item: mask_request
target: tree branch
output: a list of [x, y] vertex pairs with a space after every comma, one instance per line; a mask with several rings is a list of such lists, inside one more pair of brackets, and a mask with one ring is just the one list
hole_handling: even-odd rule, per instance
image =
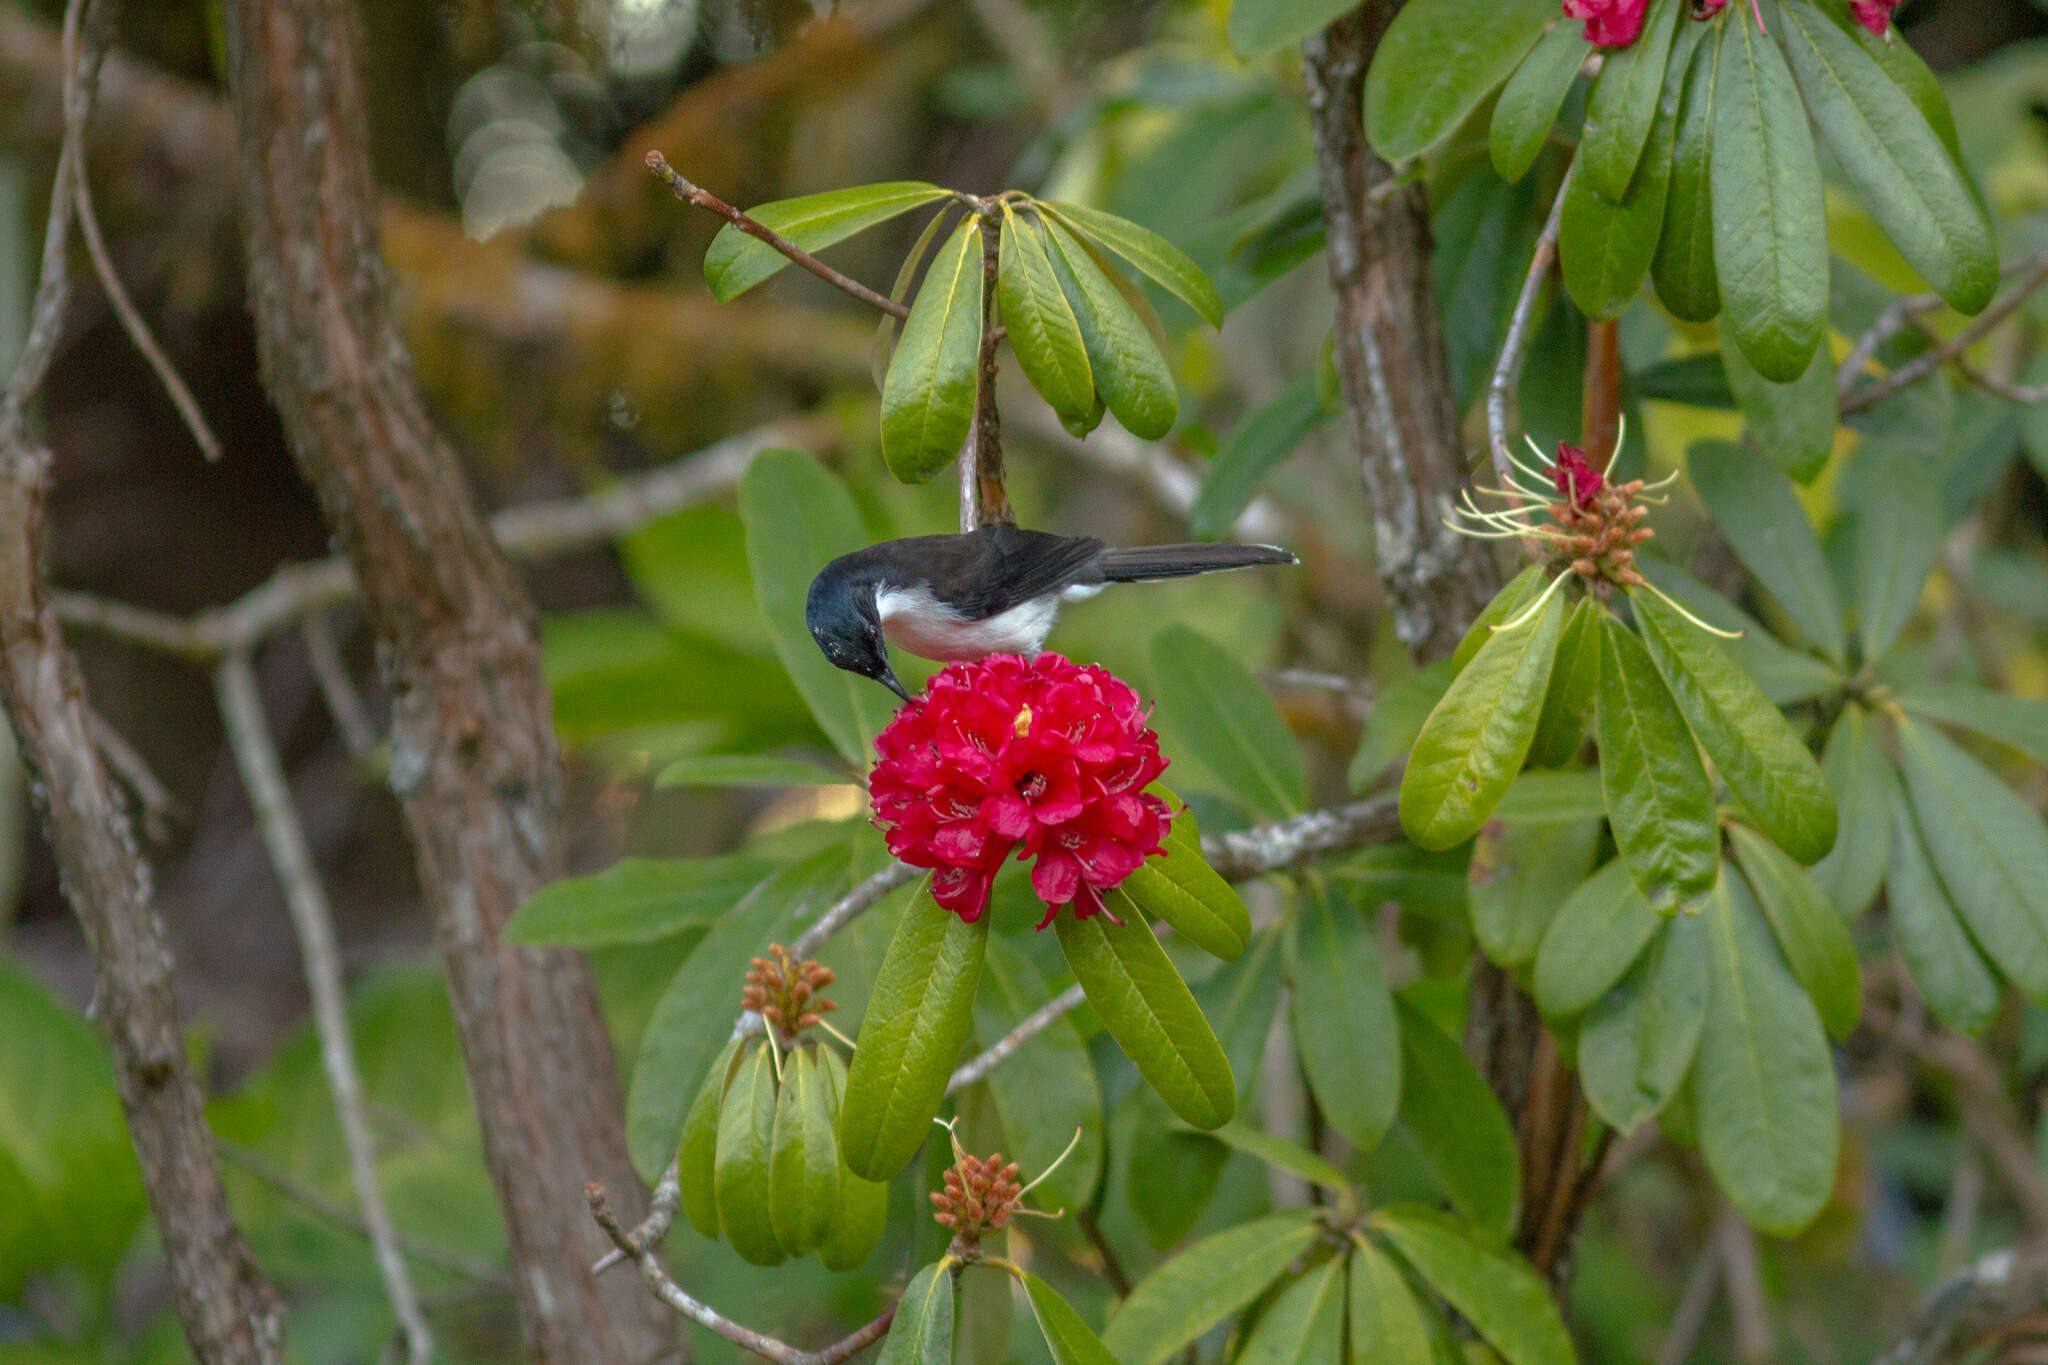
[[1984, 1255], [1945, 1281], [1914, 1310], [1907, 1330], [1894, 1347], [1876, 1360], [1875, 1365], [1930, 1365], [1969, 1354], [2011, 1323], [2033, 1319], [2048, 1311], [2048, 1252], [2005, 1249]]
[[1010, 1032], [967, 1062], [956, 1068], [949, 1078], [945, 1093], [950, 1095], [983, 1079], [1016, 1052], [1022, 1045], [1046, 1030], [1087, 999], [1083, 988], [1077, 983], [1057, 995], [1018, 1023]]
[[1007, 497], [996, 390], [998, 345], [1004, 333], [997, 319], [997, 293], [1002, 215], [993, 205], [983, 205], [979, 211], [983, 257], [983, 331], [977, 361], [977, 383], [971, 426], [959, 457], [960, 527], [962, 534], [994, 524], [1015, 525], [1015, 517]]
[[1556, 259], [1563, 204], [1570, 177], [1577, 164], [1576, 159], [1568, 169], [1535, 246], [1530, 263], [1511, 314], [1507, 334], [1489, 381], [1486, 406], [1490, 452], [1496, 479], [1506, 488], [1514, 485], [1508, 433], [1513, 402], [1519, 385], [1534, 327], [1535, 313], [1545, 278]]
[[2014, 263], [2025, 272], [2019, 283], [1985, 309], [1968, 326], [1947, 341], [1903, 363], [1883, 378], [1858, 388], [1854, 383], [1883, 341], [1910, 323], [1918, 314], [1940, 304], [1934, 296], [1911, 296], [1893, 301], [1858, 342], [1836, 377], [1843, 415], [1861, 411], [1962, 356], [2012, 314], [2048, 282], [2048, 247]]

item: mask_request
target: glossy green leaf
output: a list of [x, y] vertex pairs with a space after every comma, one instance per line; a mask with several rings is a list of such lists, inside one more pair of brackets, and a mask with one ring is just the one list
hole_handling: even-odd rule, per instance
[[1534, 995], [1545, 1016], [1560, 1019], [1585, 1009], [1622, 977], [1664, 921], [1645, 902], [1625, 862], [1619, 859], [1607, 863], [1578, 887], [1559, 909], [1546, 932], [1536, 960]]
[[1533, 961], [1554, 913], [1589, 871], [1601, 835], [1603, 812], [1597, 809], [1591, 817], [1560, 822], [1493, 819], [1476, 836], [1468, 876], [1468, 902], [1473, 930], [1488, 958], [1500, 966], [1516, 966]]
[[1610, 615], [1603, 620], [1603, 658], [1596, 722], [1602, 777], [1614, 839], [1645, 901], [1658, 913], [1671, 914], [1709, 889], [1715, 881], [1719, 836], [1713, 792], [1684, 717], [1640, 640]]
[[888, 1183], [865, 1181], [842, 1166], [839, 1173], [837, 1204], [827, 1236], [818, 1253], [821, 1264], [829, 1271], [844, 1272], [860, 1268], [874, 1251], [886, 1226], [889, 1200]]
[[1333, 1259], [1311, 1269], [1285, 1287], [1260, 1314], [1236, 1359], [1236, 1365], [1322, 1365], [1342, 1359], [1344, 1324], [1345, 1277], [1342, 1259]]
[[[627, 1101], [627, 1141], [636, 1170], [652, 1182], [675, 1154], [685, 1114], [716, 1054], [728, 1041], [739, 1004], [739, 987], [750, 960], [774, 941], [788, 942], [798, 924], [822, 912], [844, 887], [851, 850], [843, 844], [820, 851], [772, 875], [717, 921], [690, 953], [658, 1001], [642, 1035]], [[707, 1002], [721, 1002], [721, 1008], [707, 1008]]]
[[1365, 1236], [1354, 1234], [1355, 1246], [1349, 1262], [1349, 1326], [1352, 1361], [1380, 1365], [1433, 1365], [1429, 1325], [1400, 1266]]
[[1499, 0], [1489, 5], [1480, 23], [1466, 0], [1411, 0], [1396, 16], [1379, 43], [1365, 89], [1365, 124], [1368, 141], [1381, 156], [1396, 164], [1424, 152], [1454, 131], [1485, 97], [1508, 78], [1559, 12], [1549, 0]]
[[1902, 717], [1898, 724], [1899, 745], [1912, 808], [1940, 878], [1972, 934], [1990, 958], [2031, 998], [2048, 998], [2048, 837], [2039, 815], [1978, 762], [1929, 726]]
[[1825, 350], [1818, 351], [1802, 376], [1790, 384], [1776, 384], [1753, 370], [1729, 331], [1728, 318], [1723, 315], [1721, 355], [1729, 384], [1741, 409], [1751, 441], [1773, 465], [1801, 483], [1810, 483], [1824, 469], [1831, 451], [1838, 414], [1834, 365]]
[[976, 989], [981, 975], [989, 928], [988, 915], [970, 925], [936, 902], [928, 887], [921, 889], [904, 914], [874, 982], [859, 1034], [839, 1119], [839, 1140], [845, 1164], [859, 1177], [875, 1181], [888, 1180], [904, 1167], [924, 1142], [971, 1027]]
[[1453, 673], [1462, 672], [1477, 654], [1497, 634], [1492, 628], [1512, 619], [1533, 602], [1550, 581], [1543, 564], [1531, 563], [1518, 572], [1487, 604], [1461, 638], [1451, 657]]
[[1048, 224], [1048, 259], [1079, 324], [1096, 387], [1105, 406], [1130, 433], [1144, 439], [1159, 439], [1171, 429], [1178, 414], [1178, 392], [1158, 342], [1091, 251], [1061, 223]]
[[1161, 1365], [1254, 1299], [1316, 1240], [1320, 1219], [1317, 1210], [1293, 1209], [1240, 1225], [1198, 1241], [1148, 1275], [1123, 1302], [1104, 1332], [1103, 1342], [1122, 1365]]
[[1894, 804], [1899, 798], [1898, 776], [1872, 734], [1868, 712], [1853, 700], [1844, 707], [1829, 736], [1823, 758], [1823, 770], [1837, 803], [1838, 831], [1834, 849], [1811, 869], [1811, 874], [1842, 915], [1853, 918], [1868, 908], [1882, 883], [1891, 855]]
[[1688, 468], [1695, 490], [1739, 559], [1772, 596], [1803, 633], [1838, 665], [1845, 658], [1842, 609], [1814, 532], [1786, 477], [1749, 450], [1728, 441], [1697, 441], [1688, 449]]
[[1396, 1015], [1370, 921], [1336, 889], [1311, 885], [1303, 890], [1289, 941], [1290, 1018], [1297, 1056], [1329, 1125], [1361, 1151], [1372, 1150], [1386, 1133], [1399, 1108], [1402, 1085], [1401, 1049]]
[[[805, 251], [814, 253], [882, 222], [947, 197], [947, 190], [924, 182], [904, 181], [850, 187], [764, 204], [750, 211], [749, 216]], [[729, 224], [718, 230], [702, 262], [704, 278], [718, 301], [727, 302], [782, 270], [792, 262], [781, 251]]]
[[1051, 1353], [1055, 1365], [1119, 1365], [1093, 1330], [1072, 1306], [1049, 1285], [1037, 1276], [1024, 1272], [1020, 1277], [1035, 1320]]
[[1720, 43], [1709, 34], [1696, 43], [1686, 71], [1675, 129], [1671, 177], [1665, 200], [1665, 218], [1652, 268], [1652, 278], [1659, 300], [1675, 315], [1686, 321], [1703, 322], [1714, 318], [1722, 308], [1715, 262], [1711, 166]]
[[1024, 217], [1005, 203], [1000, 237], [998, 300], [1011, 348], [1025, 377], [1070, 429], [1079, 424], [1084, 430], [1095, 405], [1095, 384], [1079, 324], [1052, 268], [1045, 226], [1035, 217]]
[[896, 699], [873, 681], [834, 667], [820, 651], [805, 622], [805, 602], [811, 580], [831, 559], [864, 547], [870, 542], [849, 492], [811, 456], [796, 450], [764, 450], [749, 463], [740, 481], [739, 508], [746, 527], [747, 558], [759, 606], [768, 623], [777, 656], [835, 749], [860, 771], [873, 759], [873, 738], [892, 716]]
[[836, 1108], [827, 1092], [829, 1083], [814, 1048], [798, 1046], [785, 1056], [776, 1109], [771, 1164], [770, 1217], [776, 1237], [790, 1256], [803, 1256], [824, 1244], [837, 1205], [840, 1162], [834, 1126]]
[[1697, 915], [1680, 915], [1661, 922], [1655, 939], [1620, 982], [1602, 994], [1588, 1012], [1578, 1037], [1578, 1065], [1589, 1104], [1600, 1118], [1625, 1135], [1660, 1112], [1679, 1090], [1694, 1059], [1706, 1013], [1707, 986], [1703, 919]]
[[1273, 700], [1236, 654], [1189, 627], [1174, 624], [1153, 637], [1150, 655], [1155, 689], [1155, 723], [1165, 726], [1225, 785], [1225, 793], [1260, 815], [1278, 819], [1307, 809], [1307, 780], [1299, 747]]
[[1184, 981], [1155, 938], [1143, 913], [1128, 897], [1113, 891], [1107, 899], [1108, 910], [1124, 922], [1115, 924], [1108, 913], [1081, 920], [1071, 913], [1056, 915], [1055, 924], [1061, 947], [1097, 1016], [1147, 1082], [1180, 1118], [1199, 1128], [1212, 1129], [1228, 1121], [1236, 1109], [1236, 1089], [1230, 1063]]
[[910, 1281], [897, 1305], [895, 1318], [874, 1365], [953, 1365], [955, 1310], [952, 1273], [948, 1263], [942, 1261], [924, 1267]]
[[1315, 375], [1306, 375], [1289, 384], [1270, 400], [1246, 415], [1218, 447], [1189, 516], [1192, 533], [1199, 539], [1216, 539], [1226, 534], [1251, 501], [1261, 480], [1291, 456], [1305, 438], [1331, 417], [1318, 395]]
[[1955, 161], [1913, 100], [1848, 32], [1817, 10], [1787, 3], [1780, 37], [1806, 105], [1828, 142], [1841, 169], [1903, 257], [1945, 299], [1963, 313], [1976, 313], [1989, 303], [1998, 288], [1999, 268], [1991, 225]]
[[1153, 230], [1121, 217], [1089, 206], [1070, 202], [1057, 202], [1042, 206], [1079, 234], [1113, 252], [1165, 290], [1185, 302], [1213, 326], [1221, 327], [1225, 311], [1212, 281], [1186, 253]]
[[1542, 150], [1564, 102], [1583, 64], [1594, 50], [1585, 40], [1582, 25], [1559, 21], [1553, 25], [1509, 79], [1496, 103], [1489, 130], [1489, 151], [1495, 170], [1504, 181], [1518, 181], [1526, 174]]
[[1649, 273], [1661, 235], [1669, 186], [1676, 119], [1676, 92], [1657, 113], [1642, 158], [1625, 195], [1614, 197], [1602, 188], [1597, 177], [1580, 171], [1572, 174], [1564, 192], [1559, 250], [1563, 280], [1572, 298], [1591, 319], [1602, 320], [1618, 317], [1633, 301]]
[[1997, 1013], [2001, 993], [1998, 980], [1962, 921], [1930, 859], [1917, 821], [1903, 792], [1896, 792], [1892, 808], [1892, 828], [1888, 864], [1884, 869], [1888, 914], [1894, 937], [1916, 988], [1942, 1022], [1966, 1033], [1979, 1033], [1991, 1023]]
[[650, 941], [716, 921], [779, 866], [769, 859], [737, 854], [711, 858], [667, 860], [624, 858], [599, 875], [560, 879], [539, 891], [517, 910], [504, 929], [505, 940], [516, 944], [586, 946]]
[[1825, 330], [1829, 280], [1825, 209], [1819, 165], [1804, 107], [1777, 46], [1749, 17], [1736, 12], [1722, 24], [1713, 114], [1711, 194], [1716, 268], [1720, 292], [1737, 344], [1759, 375], [1785, 384], [1806, 372]]
[[1230, 43], [1239, 56], [1249, 61], [1269, 55], [1318, 31], [1353, 8], [1346, 0], [1234, 0], [1229, 9], [1227, 32]]
[[1697, 617], [1720, 630], [1738, 632], [1738, 638], [1723, 641], [1726, 648], [1773, 703], [1783, 706], [1840, 689], [1846, 680], [1841, 672], [1806, 652], [1784, 646], [1757, 621], [1668, 560], [1648, 554], [1638, 556], [1637, 565], [1647, 579]]
[[[1064, 1018], [1024, 1043], [986, 1081], [1004, 1132], [1003, 1148], [1029, 1173], [1047, 1172], [1079, 1130], [1081, 1136], [1071, 1155], [1045, 1178], [1043, 1199], [1049, 1207], [1088, 1208], [1099, 1180], [1103, 1154], [1102, 1100], [1090, 1055], [1072, 1021]], [[1052, 991], [1030, 956], [999, 934], [991, 939], [974, 1008], [975, 1031], [982, 1048], [992, 1046], [1051, 998]]]
[[1154, 787], [1177, 811], [1164, 839], [1165, 853], [1149, 858], [1121, 884], [1121, 889], [1151, 918], [1162, 921], [1212, 955], [1228, 960], [1240, 956], [1252, 935], [1249, 912], [1235, 889], [1211, 868], [1203, 856], [1195, 816], [1170, 792]]
[[1823, 1209], [1833, 1185], [1840, 1138], [1834, 1066], [1815, 1006], [1787, 968], [1740, 873], [1731, 864], [1700, 912], [1707, 932], [1708, 1012], [1694, 1068], [1700, 1146], [1712, 1174], [1734, 1207], [1752, 1224], [1775, 1235], [1790, 1235], [1804, 1228]]
[[1861, 980], [1855, 946], [1828, 896], [1807, 872], [1769, 840], [1740, 824], [1730, 829], [1734, 850], [1752, 891], [1762, 907], [1796, 979], [1812, 999], [1828, 1033], [1837, 1039], [1845, 1039], [1857, 1027], [1861, 1006]]
[[668, 764], [656, 775], [656, 788], [760, 788], [775, 789], [802, 786], [844, 784], [852, 780], [847, 774], [807, 760], [754, 754], [695, 755]]
[[1437, 1210], [1411, 1205], [1394, 1205], [1372, 1215], [1371, 1226], [1386, 1235], [1400, 1253], [1509, 1365], [1571, 1365], [1575, 1358], [1571, 1342], [1547, 1286], [1518, 1255], [1479, 1243], [1460, 1223]]
[[1497, 1098], [1457, 1042], [1419, 1011], [1402, 1001], [1399, 1008], [1401, 1055], [1401, 1096], [1399, 1117], [1443, 1193], [1481, 1236], [1503, 1246], [1514, 1231], [1520, 1191], [1520, 1158], [1516, 1136]]
[[977, 218], [965, 218], [934, 257], [915, 298], [889, 364], [882, 392], [881, 446], [890, 471], [904, 483], [923, 483], [954, 460], [969, 434], [979, 383], [978, 355], [983, 331], [983, 242]]
[[728, 1087], [717, 1126], [714, 1182], [720, 1229], [738, 1254], [753, 1265], [777, 1265], [788, 1256], [775, 1233], [770, 1214], [773, 1181], [771, 1163], [777, 1104], [777, 1086], [770, 1045], [765, 1039], [753, 1045]]
[[[1601, 71], [1590, 92], [1584, 132], [1576, 157], [1577, 175], [1611, 204], [1628, 198], [1667, 84], [1667, 63], [1685, 0], [1651, 0], [1639, 37], [1628, 46], [1604, 53]], [[1672, 64], [1682, 77], [1684, 62]]]
[[1879, 38], [1851, 21], [1842, 26], [1915, 106], [1936, 135], [1980, 208], [1984, 205], [1983, 195], [1971, 175], [1964, 157], [1954, 116], [1939, 79], [1908, 41], [1892, 41], [1897, 35], [1892, 31]]
[[1427, 849], [1447, 849], [1473, 836], [1487, 820], [1521, 768], [1535, 735], [1565, 615], [1562, 599], [1554, 594], [1533, 617], [1514, 628], [1496, 631], [1453, 682], [1427, 720], [1410, 756], [1400, 792], [1400, 820], [1411, 841]]
[[742, 1058], [742, 1048], [748, 1040], [736, 1037], [729, 1041], [708, 1070], [685, 1118], [678, 1156], [678, 1166], [681, 1207], [693, 1227], [704, 1237], [715, 1239], [719, 1236], [715, 1183], [718, 1120], [728, 1086]]
[[1251, 1127], [1240, 1117], [1214, 1130], [1207, 1136], [1275, 1168], [1292, 1173], [1310, 1183], [1332, 1191], [1340, 1191], [1350, 1188], [1351, 1182], [1341, 1169], [1293, 1140]]
[[1561, 635], [1535, 736], [1526, 761], [1532, 767], [1557, 767], [1570, 761], [1580, 750], [1596, 706], [1601, 651], [1599, 606], [1589, 598], [1584, 598], [1574, 607]]
[[2048, 764], [2048, 702], [1964, 684], [1923, 683], [1903, 690], [1896, 697], [1902, 708], [1916, 716], [1964, 728], [2009, 747], [2041, 763]]
[[1496, 810], [1496, 815], [1500, 820], [1556, 824], [1564, 822], [1605, 819], [1605, 800], [1598, 771], [1588, 770], [1560, 771], [1525, 771], [1514, 782]]
[[1439, 659], [1406, 675], [1377, 694], [1363, 724], [1359, 745], [1346, 775], [1352, 792], [1360, 792], [1373, 784], [1392, 764], [1405, 760], [1423, 726], [1453, 678], [1453, 660]]
[[1723, 782], [1773, 840], [1803, 864], [1815, 863], [1833, 847], [1838, 829], [1834, 798], [1819, 767], [1799, 735], [1715, 640], [1650, 593], [1631, 596], [1644, 645], [1700, 744], [1712, 760]]
[[1913, 616], [1929, 576], [1938, 559], [1948, 529], [1940, 485], [1923, 452], [1887, 452], [1866, 447], [1855, 456], [1859, 463], [1872, 462], [1875, 476], [1862, 481], [1854, 509], [1851, 559], [1863, 659], [1880, 660], [1891, 648]]

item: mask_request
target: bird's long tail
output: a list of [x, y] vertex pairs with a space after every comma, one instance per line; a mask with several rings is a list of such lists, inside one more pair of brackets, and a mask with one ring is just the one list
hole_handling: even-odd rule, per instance
[[1297, 556], [1279, 547], [1264, 545], [1191, 543], [1104, 550], [1099, 562], [1106, 582], [1127, 582], [1175, 578], [1258, 565], [1297, 564]]

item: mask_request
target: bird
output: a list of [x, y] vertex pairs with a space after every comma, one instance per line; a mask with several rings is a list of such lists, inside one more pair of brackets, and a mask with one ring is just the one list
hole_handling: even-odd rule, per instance
[[1069, 536], [999, 524], [964, 533], [909, 537], [881, 542], [834, 559], [817, 574], [807, 593], [805, 622], [825, 657], [836, 667], [880, 682], [907, 703], [914, 699], [893, 672], [886, 644], [940, 662], [968, 661], [999, 653], [1038, 655], [1065, 602], [1089, 599], [1111, 584], [1169, 579], [1252, 566], [1298, 563], [1292, 552], [1272, 545], [1197, 543], [1113, 549], [1094, 537]]

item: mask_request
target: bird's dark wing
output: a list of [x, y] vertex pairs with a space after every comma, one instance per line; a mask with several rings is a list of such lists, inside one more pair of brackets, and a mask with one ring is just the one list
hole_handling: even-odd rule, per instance
[[1071, 537], [1007, 526], [996, 526], [950, 538], [958, 548], [957, 572], [946, 575], [946, 582], [966, 586], [966, 591], [948, 602], [971, 620], [986, 619], [1039, 596], [1075, 585], [1103, 582], [1099, 563], [1104, 543], [1092, 537]]

